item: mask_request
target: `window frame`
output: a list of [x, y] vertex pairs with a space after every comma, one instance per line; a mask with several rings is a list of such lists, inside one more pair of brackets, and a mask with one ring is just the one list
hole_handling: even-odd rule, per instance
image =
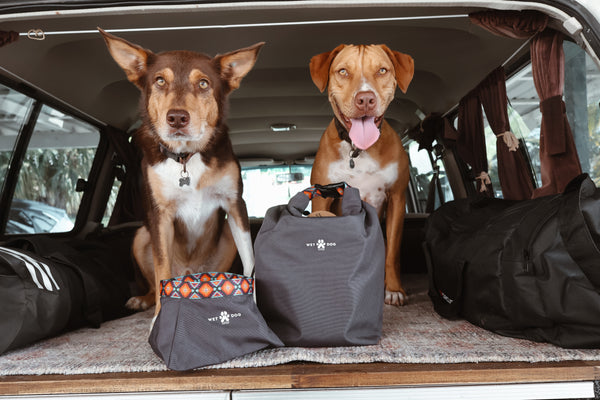
[[98, 129], [99, 141], [91, 168], [87, 177], [82, 177], [85, 181], [82, 190], [82, 197], [72, 230], [67, 232], [45, 233], [41, 235], [72, 236], [79, 234], [90, 219], [90, 214], [94, 213], [93, 220], [97, 219], [97, 213], [102, 217], [103, 212], [92, 210], [92, 204], [96, 192], [105, 189], [96, 186], [105, 160], [110, 150], [106, 133], [106, 125], [85, 114], [40, 90], [33, 87], [24, 82], [8, 78], [0, 75], [0, 84], [31, 98], [33, 102], [25, 120], [17, 136], [4, 182], [0, 190], [0, 239], [13, 238], [32, 234], [7, 234], [6, 231], [10, 210], [9, 206], [12, 202], [21, 170], [21, 167], [37, 122], [43, 106], [48, 106], [91, 125]]

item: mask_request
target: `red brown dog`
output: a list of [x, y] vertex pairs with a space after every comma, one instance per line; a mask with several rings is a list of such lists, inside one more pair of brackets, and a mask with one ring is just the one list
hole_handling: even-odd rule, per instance
[[139, 310], [149, 308], [156, 303], [155, 314], [160, 310], [160, 281], [176, 276], [203, 271], [224, 271], [229, 270], [238, 250], [242, 261], [245, 275], [250, 275], [254, 266], [254, 259], [245, 202], [242, 198], [242, 182], [239, 163], [233, 152], [225, 120], [225, 107], [227, 95], [239, 86], [242, 79], [253, 67], [262, 43], [212, 58], [206, 55], [189, 51], [172, 51], [157, 54], [100, 30], [111, 55], [127, 76], [141, 91], [141, 112], [142, 124], [133, 138], [143, 152], [142, 169], [145, 194], [144, 204], [146, 215], [144, 226], [137, 231], [133, 244], [133, 254], [150, 287], [147, 295], [131, 298], [127, 304], [128, 308]]
[[[399, 254], [405, 213], [405, 193], [409, 179], [409, 161], [399, 136], [382, 117], [394, 97], [396, 86], [405, 93], [414, 74], [414, 62], [410, 56], [391, 50], [386, 45], [340, 45], [332, 51], [315, 56], [311, 59], [310, 70], [313, 81], [320, 91], [328, 90], [328, 96], [335, 115], [322, 137], [312, 170], [311, 183], [326, 184], [344, 181], [360, 190], [362, 199], [376, 208], [381, 218], [385, 214], [386, 223], [385, 304], [403, 305], [407, 298], [400, 281], [400, 258]], [[332, 199], [314, 198], [312, 210], [331, 210]]]

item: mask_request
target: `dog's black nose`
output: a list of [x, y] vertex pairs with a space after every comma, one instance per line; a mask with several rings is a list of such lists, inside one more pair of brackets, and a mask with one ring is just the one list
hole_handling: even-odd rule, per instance
[[170, 126], [177, 129], [182, 128], [188, 125], [190, 119], [190, 115], [186, 110], [176, 109], [172, 109], [168, 111], [166, 116], [167, 122]]
[[356, 94], [355, 101], [355, 105], [357, 109], [363, 112], [368, 112], [374, 110], [376, 106], [376, 98], [375, 94], [371, 91], [363, 91]]

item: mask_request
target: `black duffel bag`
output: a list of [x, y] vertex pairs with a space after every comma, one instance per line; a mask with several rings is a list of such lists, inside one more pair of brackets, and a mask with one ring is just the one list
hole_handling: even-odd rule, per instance
[[18, 239], [0, 245], [0, 355], [4, 352], [65, 331], [85, 326], [98, 327], [104, 321], [126, 315], [127, 311], [124, 306], [130, 293], [128, 281], [124, 278], [121, 266], [113, 257], [111, 249], [98, 242], [71, 239], [65, 240], [37, 236]]
[[460, 200], [447, 203], [429, 216], [426, 227], [425, 247], [428, 258], [430, 281], [430, 296], [437, 312], [447, 318], [464, 318], [474, 324], [503, 335], [553, 343], [562, 347], [575, 348], [600, 348], [600, 203], [600, 192], [585, 173], [573, 180], [562, 194], [519, 202], [491, 199], [478, 201]]

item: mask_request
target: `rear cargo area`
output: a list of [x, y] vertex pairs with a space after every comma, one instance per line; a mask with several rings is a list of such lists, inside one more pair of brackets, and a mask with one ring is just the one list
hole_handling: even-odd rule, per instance
[[426, 274], [409, 274], [405, 279], [411, 302], [405, 307], [384, 306], [383, 337], [378, 345], [349, 347], [265, 349], [218, 365], [186, 372], [168, 371], [146, 341], [153, 311], [147, 311], [104, 323], [99, 329], [84, 328], [0, 355], [0, 394], [40, 394], [208, 390], [279, 389], [432, 385], [489, 384], [595, 381], [600, 363], [600, 350], [582, 350], [564, 349], [548, 344], [500, 336], [477, 327], [463, 320], [445, 320], [435, 312], [427, 294], [428, 279]]

